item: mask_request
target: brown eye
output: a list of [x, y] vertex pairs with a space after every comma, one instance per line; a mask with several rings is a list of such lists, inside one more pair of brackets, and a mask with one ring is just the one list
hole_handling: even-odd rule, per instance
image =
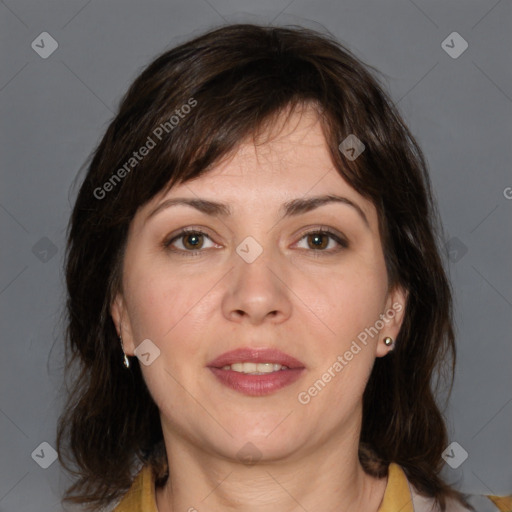
[[303, 248], [312, 250], [313, 252], [329, 254], [335, 253], [349, 246], [348, 242], [341, 236], [327, 229], [316, 229], [316, 230], [305, 233], [299, 241], [306, 240], [307, 247], [301, 247]]
[[310, 247], [314, 249], [325, 249], [328, 245], [329, 242], [328, 238], [330, 238], [324, 233], [315, 233], [307, 235], [308, 240], [308, 244], [310, 241], [311, 243]]
[[193, 233], [189, 234], [186, 234], [181, 237], [183, 240], [183, 245], [186, 249], [190, 249], [192, 250], [201, 248], [202, 245], [204, 241], [203, 238], [203, 234], [199, 233]]
[[175, 253], [179, 253], [185, 255], [196, 255], [200, 253], [205, 249], [204, 245], [206, 240], [210, 241], [211, 247], [214, 245], [209, 236], [205, 233], [196, 229], [184, 229], [167, 241], [163, 241], [164, 248]]

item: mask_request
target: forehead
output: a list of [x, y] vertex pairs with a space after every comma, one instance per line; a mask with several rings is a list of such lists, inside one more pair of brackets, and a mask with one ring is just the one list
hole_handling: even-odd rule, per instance
[[307, 107], [301, 110], [282, 112], [257, 133], [244, 140], [229, 154], [198, 177], [175, 186], [154, 198], [146, 208], [152, 208], [161, 201], [177, 197], [201, 198], [224, 202], [233, 206], [233, 212], [245, 210], [256, 212], [277, 210], [284, 202], [294, 199], [323, 194], [340, 194], [359, 204], [371, 224], [376, 214], [372, 203], [363, 197], [345, 181], [333, 164], [323, 130], [320, 117], [314, 108]]
[[282, 112], [262, 129], [244, 140], [228, 155], [211, 170], [210, 176], [220, 176], [238, 172], [248, 177], [252, 174], [261, 175], [261, 171], [276, 174], [284, 179], [292, 176], [296, 179], [301, 177], [302, 172], [311, 176], [317, 171], [325, 172], [334, 169], [330, 158], [326, 140], [322, 128], [320, 119], [314, 108], [308, 107], [301, 110], [296, 109], [292, 112]]
[[219, 182], [220, 193], [228, 181], [237, 182], [239, 186], [252, 187], [258, 184], [256, 192], [266, 185], [270, 187], [286, 186], [292, 192], [306, 194], [313, 185], [320, 180], [319, 185], [329, 187], [336, 186], [349, 187], [335, 168], [332, 162], [319, 115], [313, 107], [307, 105], [303, 108], [296, 108], [292, 111], [282, 111], [267, 123], [256, 133], [241, 141], [232, 152], [213, 164], [209, 169], [198, 177], [173, 187], [170, 191], [171, 196], [190, 185], [194, 190], [212, 187]]

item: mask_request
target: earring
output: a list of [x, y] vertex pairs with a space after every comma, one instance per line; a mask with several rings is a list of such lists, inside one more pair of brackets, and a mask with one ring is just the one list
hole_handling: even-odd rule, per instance
[[384, 339], [384, 343], [386, 346], [390, 346], [393, 345], [393, 339], [390, 337], [385, 337]]
[[122, 341], [121, 335], [119, 338], [121, 343], [122, 351], [123, 351], [124, 359], [123, 363], [126, 368], [128, 368], [130, 367], [130, 363], [128, 358], [126, 354], [124, 352]]

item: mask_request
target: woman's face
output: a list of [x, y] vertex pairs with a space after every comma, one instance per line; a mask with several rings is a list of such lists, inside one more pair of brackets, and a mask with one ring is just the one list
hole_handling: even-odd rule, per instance
[[[316, 113], [310, 109], [294, 114], [278, 135], [261, 145], [241, 144], [234, 155], [201, 177], [178, 186], [139, 209], [130, 227], [123, 269], [123, 290], [112, 304], [112, 315], [122, 335], [125, 352], [133, 356], [136, 348], [145, 381], [159, 409], [166, 443], [180, 440], [197, 449], [229, 459], [294, 457], [348, 435], [357, 439], [361, 419], [362, 395], [374, 362], [391, 350], [382, 342], [386, 335], [396, 339], [403, 314], [404, 296], [399, 289], [387, 293], [388, 282], [375, 207], [346, 183], [334, 169]], [[197, 207], [174, 201], [179, 199], [201, 201]], [[310, 200], [328, 196], [342, 198], [336, 201]], [[184, 227], [192, 232], [182, 235]], [[243, 352], [228, 354], [240, 348]]]

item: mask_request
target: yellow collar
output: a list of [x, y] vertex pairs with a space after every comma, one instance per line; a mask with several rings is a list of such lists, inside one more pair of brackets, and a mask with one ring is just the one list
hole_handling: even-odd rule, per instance
[[155, 478], [151, 467], [147, 464], [141, 468], [130, 488], [121, 501], [115, 508], [113, 512], [158, 512], [156, 504], [155, 489]]
[[394, 512], [398, 511], [403, 512], [414, 512], [409, 484], [405, 474], [401, 467], [395, 463], [390, 463], [388, 470], [388, 480], [383, 499], [378, 511], [379, 512]]

